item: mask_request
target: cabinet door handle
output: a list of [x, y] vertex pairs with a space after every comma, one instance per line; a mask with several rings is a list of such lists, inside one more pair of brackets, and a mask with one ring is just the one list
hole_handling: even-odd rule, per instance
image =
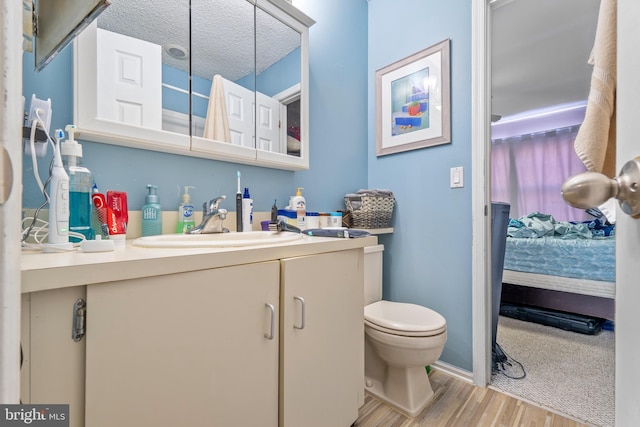
[[274, 305], [266, 303], [265, 302], [265, 306], [270, 310], [270, 318], [271, 316], [270, 325], [270, 331], [269, 333], [265, 333], [264, 336], [266, 339], [271, 340], [274, 338], [274, 334], [275, 314], [275, 309]]
[[296, 300], [300, 301], [301, 305], [301, 323], [299, 327], [294, 324], [294, 328], [296, 329], [300, 329], [301, 330], [305, 328], [305, 302], [303, 298], [298, 296], [294, 296], [294, 300]]

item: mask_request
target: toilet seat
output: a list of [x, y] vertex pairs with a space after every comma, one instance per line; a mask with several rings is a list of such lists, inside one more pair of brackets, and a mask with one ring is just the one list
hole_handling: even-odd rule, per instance
[[414, 304], [385, 301], [378, 301], [364, 307], [364, 312], [365, 324], [380, 331], [396, 335], [419, 337], [434, 336], [442, 333], [446, 331], [446, 321], [442, 315], [426, 307]]

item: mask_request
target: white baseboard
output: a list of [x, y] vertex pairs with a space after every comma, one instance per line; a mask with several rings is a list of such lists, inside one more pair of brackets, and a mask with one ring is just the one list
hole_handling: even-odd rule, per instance
[[467, 371], [446, 363], [439, 360], [432, 364], [431, 367], [444, 373], [466, 382], [473, 385], [473, 376], [472, 372]]

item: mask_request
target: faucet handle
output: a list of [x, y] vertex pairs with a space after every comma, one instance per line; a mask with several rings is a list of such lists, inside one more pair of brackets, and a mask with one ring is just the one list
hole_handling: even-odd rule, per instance
[[226, 195], [222, 195], [220, 196], [212, 199], [208, 202], [203, 203], [203, 211], [205, 214], [212, 213], [218, 210], [219, 209], [219, 205], [222, 200], [226, 199]]

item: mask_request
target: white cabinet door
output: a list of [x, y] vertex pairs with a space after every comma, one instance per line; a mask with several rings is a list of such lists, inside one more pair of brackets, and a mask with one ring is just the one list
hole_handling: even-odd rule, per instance
[[364, 387], [364, 330], [363, 307], [363, 249], [351, 250], [283, 260], [281, 264], [281, 304], [282, 316], [280, 368], [281, 372], [280, 395], [280, 427], [348, 427], [358, 418], [359, 403], [363, 401]]
[[86, 425], [91, 427], [186, 426], [278, 426], [278, 325], [274, 323], [273, 339], [269, 339], [273, 322], [277, 322], [279, 290], [279, 262], [270, 262], [123, 281], [118, 283], [91, 285], [87, 290]]
[[72, 338], [73, 307], [77, 300], [86, 298], [86, 286], [73, 287], [22, 294], [22, 322], [21, 343], [24, 357], [21, 373], [21, 399], [23, 403], [40, 404], [69, 404], [69, 427], [84, 427], [85, 380], [84, 376], [85, 356], [85, 339], [76, 342]]

